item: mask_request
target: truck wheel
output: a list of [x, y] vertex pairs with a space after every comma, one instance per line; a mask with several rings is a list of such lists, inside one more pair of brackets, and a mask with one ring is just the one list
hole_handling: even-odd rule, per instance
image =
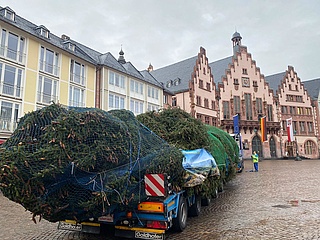
[[179, 200], [178, 213], [176, 218], [173, 218], [173, 229], [177, 232], [181, 232], [185, 229], [187, 222], [187, 206], [185, 198], [181, 195]]
[[223, 192], [224, 188], [224, 182], [222, 179], [219, 183], [218, 190], [218, 192]]
[[204, 197], [201, 201], [201, 205], [204, 206], [209, 206], [211, 202], [211, 197]]
[[190, 208], [188, 214], [189, 212], [189, 216], [199, 216], [201, 209], [201, 198], [198, 194], [196, 197], [196, 201], [195, 202]]

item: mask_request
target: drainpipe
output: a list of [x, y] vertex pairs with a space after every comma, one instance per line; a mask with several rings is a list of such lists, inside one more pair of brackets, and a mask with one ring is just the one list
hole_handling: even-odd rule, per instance
[[95, 107], [101, 109], [101, 89], [102, 91], [101, 86], [101, 71], [102, 67], [101, 66], [97, 66], [96, 73], [96, 79], [95, 100]]

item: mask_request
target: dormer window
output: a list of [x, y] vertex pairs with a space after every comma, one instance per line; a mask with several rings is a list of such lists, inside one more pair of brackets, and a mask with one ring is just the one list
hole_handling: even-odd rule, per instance
[[69, 41], [68, 41], [64, 43], [67, 49], [68, 49], [74, 52], [75, 50], [75, 44], [74, 44]]
[[180, 84], [181, 80], [182, 79], [178, 78], [174, 80], [174, 85], [176, 86]]
[[40, 31], [40, 35], [45, 36], [43, 37], [49, 38], [49, 32], [45, 29], [41, 28]]
[[68, 45], [68, 49], [72, 51], [75, 51], [75, 44], [69, 43]]
[[12, 21], [15, 21], [15, 14], [11, 9], [7, 8], [6, 7], [4, 15], [5, 17], [6, 18]]
[[39, 35], [40, 35], [46, 38], [49, 38], [49, 33], [50, 33], [48, 29], [45, 27], [41, 25], [42, 26], [37, 27], [37, 29], [36, 29]]

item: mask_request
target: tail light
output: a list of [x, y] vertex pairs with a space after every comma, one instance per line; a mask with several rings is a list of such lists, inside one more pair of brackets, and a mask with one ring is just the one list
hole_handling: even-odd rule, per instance
[[130, 211], [129, 210], [126, 214], [126, 216], [128, 219], [132, 218], [132, 212]]
[[167, 229], [167, 222], [159, 221], [147, 221], [147, 228], [160, 229]]

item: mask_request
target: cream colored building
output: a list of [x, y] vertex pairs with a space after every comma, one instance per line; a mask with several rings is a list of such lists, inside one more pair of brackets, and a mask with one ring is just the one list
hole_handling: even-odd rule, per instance
[[96, 100], [96, 107], [106, 110], [121, 109], [127, 109], [131, 111], [136, 115], [143, 113], [147, 111], [158, 110], [163, 107], [163, 86], [153, 78], [147, 70], [142, 71], [138, 71], [131, 62], [127, 62], [124, 57], [124, 53], [121, 49], [118, 60], [110, 53], [103, 54], [99, 56], [97, 71], [97, 79], [96, 83], [97, 87], [101, 91], [97, 91]]
[[0, 138], [2, 142], [10, 136], [16, 127], [18, 121], [24, 114], [49, 105], [53, 102], [67, 106], [84, 107], [97, 107], [105, 110], [118, 109], [128, 109], [137, 114], [150, 110], [158, 109], [163, 107], [163, 86], [154, 79], [147, 70], [140, 72], [130, 63], [124, 60], [124, 54], [121, 49], [118, 61], [110, 53], [102, 54], [72, 39], [64, 34], [59, 37], [50, 32], [49, 28], [42, 25], [37, 25], [19, 16], [9, 7], [0, 8], [0, 119]]

